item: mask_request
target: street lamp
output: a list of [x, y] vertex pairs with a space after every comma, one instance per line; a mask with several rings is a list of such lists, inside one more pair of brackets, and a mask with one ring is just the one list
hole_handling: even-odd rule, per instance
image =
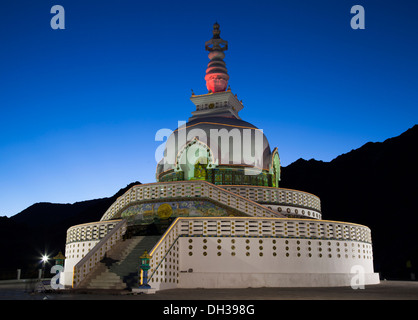
[[143, 272], [143, 280], [141, 286], [140, 284], [140, 288], [145, 288], [147, 289], [151, 288], [147, 281], [148, 281], [148, 274], [147, 276], [148, 271], [150, 268], [149, 262], [151, 257], [145, 249], [144, 255], [140, 256], [141, 261], [140, 262], [140, 268]]
[[64, 260], [67, 258], [61, 253], [63, 252], [59, 251], [58, 255], [53, 258], [55, 260], [55, 264], [57, 265], [64, 266]]
[[44, 276], [45, 266], [45, 264], [48, 262], [49, 258], [47, 255], [43, 255], [42, 258], [42, 274], [41, 278], [45, 277]]

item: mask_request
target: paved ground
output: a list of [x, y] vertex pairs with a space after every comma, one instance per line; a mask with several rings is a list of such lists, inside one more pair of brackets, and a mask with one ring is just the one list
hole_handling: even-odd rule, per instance
[[363, 289], [354, 290], [349, 287], [325, 288], [258, 288], [236, 289], [173, 289], [160, 291], [154, 294], [142, 294], [134, 295], [127, 292], [113, 291], [96, 291], [92, 292], [67, 290], [55, 291], [44, 293], [33, 293], [34, 285], [29, 283], [22, 283], [0, 282], [0, 300], [148, 300], [167, 300], [171, 301], [180, 300], [196, 301], [201, 300], [211, 301], [216, 300], [250, 300], [254, 301], [269, 300], [418, 300], [418, 282], [394, 281], [383, 281], [378, 285], [373, 285], [367, 286]]

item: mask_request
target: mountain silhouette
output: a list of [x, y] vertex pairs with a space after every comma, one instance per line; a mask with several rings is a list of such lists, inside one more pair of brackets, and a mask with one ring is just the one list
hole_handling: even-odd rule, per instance
[[140, 184], [140, 182], [134, 182], [119, 190], [114, 196], [106, 198], [90, 200], [68, 204], [37, 203], [9, 218], [5, 217], [0, 217], [0, 248], [3, 258], [0, 267], [0, 279], [16, 278], [16, 269], [22, 269], [22, 278], [27, 277], [36, 277], [40, 264], [41, 256], [46, 252], [53, 258], [60, 250], [64, 255], [67, 229], [74, 225], [91, 222], [99, 221], [105, 212], [117, 198], [123, 194], [134, 185]]
[[[379, 272], [382, 278], [391, 279], [411, 279], [411, 273], [418, 274], [418, 217], [416, 203], [418, 199], [418, 124], [398, 136], [381, 142], [370, 142], [357, 149], [341, 155], [329, 162], [300, 159], [282, 169], [281, 187], [300, 190], [312, 193], [320, 197], [321, 201], [323, 219], [350, 222], [368, 226], [372, 232], [375, 272]], [[11, 218], [0, 217], [0, 249], [6, 259], [2, 259], [0, 278], [16, 278], [16, 269], [21, 268], [23, 278], [26, 270], [35, 272], [39, 265], [40, 256], [46, 251], [53, 255], [65, 249], [66, 231], [70, 226], [99, 220], [104, 213], [116, 199], [131, 187], [140, 183], [135, 181], [119, 191], [112, 197], [79, 202], [72, 204], [36, 203]]]
[[321, 201], [323, 219], [350, 222], [366, 225], [371, 229], [372, 235], [375, 271], [381, 273], [382, 278], [393, 279], [410, 279], [411, 271], [418, 275], [418, 217], [417, 213], [418, 187], [418, 125], [416, 125], [397, 137], [388, 139], [383, 142], [367, 143], [361, 147], [339, 156], [330, 162], [300, 159], [286, 167], [282, 167], [282, 179], [281, 187], [302, 190], [312, 193], [320, 197]]

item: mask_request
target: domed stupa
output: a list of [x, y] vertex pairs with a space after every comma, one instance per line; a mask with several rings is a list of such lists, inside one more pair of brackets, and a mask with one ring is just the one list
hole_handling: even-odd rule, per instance
[[277, 187], [280, 180], [280, 159], [276, 148], [272, 151], [266, 137], [262, 131], [252, 124], [241, 119], [238, 112], [243, 109], [243, 105], [227, 86], [229, 78], [224, 60], [228, 42], [220, 38], [220, 24], [215, 23], [213, 29], [213, 38], [205, 43], [205, 47], [209, 52], [209, 62], [206, 72], [205, 80], [209, 93], [200, 95], [192, 94], [191, 101], [195, 104], [196, 108], [188, 122], [177, 128], [167, 140], [163, 159], [159, 162], [156, 172], [156, 180], [160, 182], [198, 179], [208, 181], [216, 185], [253, 185]]
[[192, 92], [191, 100], [196, 107], [188, 121], [181, 124], [167, 139], [163, 156], [156, 169], [156, 183], [135, 185], [118, 198], [104, 213], [100, 221], [77, 225], [68, 229], [65, 253], [65, 267], [59, 282], [66, 287], [91, 289], [129, 289], [136, 292], [152, 293], [158, 290], [178, 288], [311, 287], [350, 286], [355, 289], [380, 282], [378, 274], [374, 273], [371, 231], [367, 226], [346, 222], [322, 220], [321, 200], [315, 195], [303, 191], [280, 188], [281, 174], [278, 148], [271, 149], [263, 130], [240, 118], [239, 113], [244, 106], [228, 85], [229, 77], [224, 59], [229, 43], [220, 37], [220, 26], [215, 22], [212, 39], [204, 43], [210, 59], [205, 77], [208, 93], [196, 95]]

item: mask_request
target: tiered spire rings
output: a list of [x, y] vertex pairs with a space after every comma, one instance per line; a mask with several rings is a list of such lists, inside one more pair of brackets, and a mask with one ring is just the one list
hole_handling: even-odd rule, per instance
[[228, 42], [220, 38], [220, 33], [219, 24], [215, 23], [213, 27], [213, 38], [205, 43], [205, 49], [209, 52], [208, 56], [210, 60], [207, 67], [205, 79], [207, 88], [209, 93], [213, 93], [225, 91], [227, 87], [229, 78], [227, 71], [225, 62], [223, 60], [225, 56], [224, 51], [228, 50]]

